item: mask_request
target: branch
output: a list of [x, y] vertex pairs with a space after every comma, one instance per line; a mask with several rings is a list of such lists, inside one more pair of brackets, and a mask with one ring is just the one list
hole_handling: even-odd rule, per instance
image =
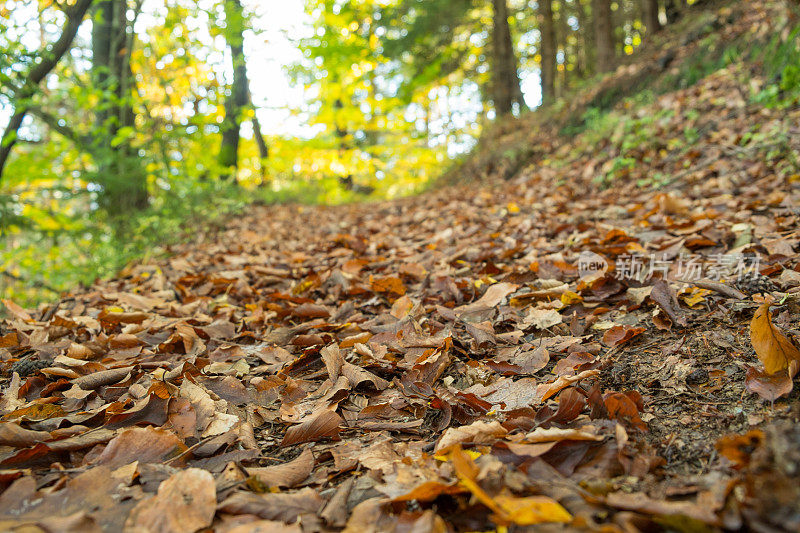
[[5, 270], [0, 271], [0, 275], [4, 276], [17, 282], [26, 283], [30, 283], [30, 285], [36, 288], [44, 289], [57, 294], [61, 294], [61, 291], [55, 288], [44, 282], [35, 280], [31, 281], [11, 273]]
[[89, 136], [82, 135], [78, 133], [73, 129], [68, 126], [60, 124], [57, 117], [37, 106], [32, 106], [28, 108], [28, 113], [40, 119], [50, 128], [83, 148], [88, 148], [91, 144], [91, 140]]
[[14, 108], [14, 113], [0, 140], [0, 180], [4, 168], [13, 147], [17, 139], [17, 132], [23, 121], [28, 111], [28, 105], [26, 101], [34, 95], [41, 81], [53, 70], [65, 53], [69, 50], [86, 13], [94, 0], [78, 0], [71, 9], [65, 10], [67, 21], [61, 35], [48, 52], [42, 54], [41, 61], [33, 66], [27, 74], [24, 86], [15, 99]]

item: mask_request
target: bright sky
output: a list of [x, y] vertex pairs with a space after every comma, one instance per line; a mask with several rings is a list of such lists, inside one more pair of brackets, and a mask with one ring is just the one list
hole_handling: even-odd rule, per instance
[[255, 15], [252, 20], [254, 34], [250, 34], [246, 40], [246, 50], [248, 73], [254, 104], [258, 110], [258, 118], [265, 133], [285, 133], [307, 135], [311, 133], [300, 116], [291, 116], [290, 108], [298, 109], [304, 104], [304, 91], [302, 87], [292, 87], [284, 67], [301, 59], [301, 55], [291, 40], [307, 35], [310, 31], [304, 11], [304, 2], [300, 0], [245, 0], [246, 7]]

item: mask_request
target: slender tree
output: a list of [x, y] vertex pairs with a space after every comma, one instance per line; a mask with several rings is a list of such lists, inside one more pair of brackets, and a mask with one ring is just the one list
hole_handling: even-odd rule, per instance
[[[241, 0], [225, 0], [226, 29], [224, 34], [230, 50], [233, 74], [233, 78], [230, 88], [230, 92], [225, 101], [225, 117], [221, 127], [221, 145], [217, 162], [227, 170], [238, 168], [241, 114], [249, 103], [249, 92], [244, 51], [244, 39], [245, 21], [244, 12]], [[229, 178], [231, 174], [225, 173], [222, 178]]]
[[492, 93], [495, 110], [498, 116], [504, 115], [512, 112], [514, 103], [524, 106], [517, 67], [518, 65], [515, 53], [508, 20], [509, 14], [506, 0], [492, 0], [493, 10], [493, 31], [492, 38], [494, 62], [493, 67]]
[[540, 37], [541, 76], [542, 98], [542, 104], [549, 103], [555, 96], [556, 58], [556, 44], [552, 5], [552, 0], [539, 0], [537, 17], [539, 25]]
[[55, 67], [66, 52], [70, 49], [84, 17], [92, 4], [92, 0], [79, 0], [73, 6], [63, 9], [66, 16], [66, 23], [59, 38], [41, 54], [40, 60], [33, 65], [24, 77], [22, 87], [14, 87], [13, 113], [0, 141], [0, 179], [11, 151], [17, 139], [18, 130], [21, 126], [31, 104], [30, 99], [39, 91], [39, 85], [44, 79]]
[[653, 34], [658, 32], [661, 28], [661, 24], [659, 18], [659, 5], [658, 0], [642, 0], [642, 10], [645, 28], [648, 34]]
[[93, 14], [92, 43], [92, 79], [101, 96], [96, 111], [96, 129], [94, 137], [93, 155], [98, 165], [98, 180], [103, 186], [102, 202], [111, 213], [123, 213], [128, 209], [141, 209], [148, 204], [146, 174], [138, 156], [138, 149], [128, 140], [133, 137], [136, 116], [132, 105], [134, 85], [130, 62], [131, 49], [133, 45], [133, 34], [132, 23], [128, 19], [128, 0], [100, 0], [96, 4]]
[[676, 22], [680, 17], [683, 6], [682, 0], [665, 0], [665, 11], [668, 24], [672, 24]]
[[610, 0], [593, 0], [593, 12], [595, 36], [595, 43], [597, 51], [597, 72], [604, 72], [612, 70], [615, 65], [615, 51], [613, 35], [612, 13]]

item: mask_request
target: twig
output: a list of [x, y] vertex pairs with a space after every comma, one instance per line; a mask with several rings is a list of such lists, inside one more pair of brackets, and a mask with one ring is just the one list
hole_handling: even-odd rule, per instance
[[735, 288], [722, 283], [709, 280], [692, 280], [676, 279], [676, 281], [693, 285], [697, 287], [714, 291], [719, 293], [729, 298], [733, 298], [743, 300], [749, 297], [744, 293]]
[[33, 287], [47, 290], [56, 294], [61, 294], [61, 291], [55, 288], [44, 282], [35, 280], [31, 281], [24, 278], [11, 273], [6, 270], [0, 271], [0, 275], [21, 283], [30, 283]]

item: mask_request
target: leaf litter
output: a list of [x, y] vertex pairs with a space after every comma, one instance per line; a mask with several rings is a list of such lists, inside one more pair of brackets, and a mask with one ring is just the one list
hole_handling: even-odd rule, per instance
[[[129, 266], [117, 279], [100, 283], [37, 312], [4, 301], [8, 316], [0, 325], [0, 358], [4, 372], [0, 404], [0, 528], [69, 531], [475, 531], [539, 526], [588, 531], [682, 530], [799, 530], [800, 405], [793, 381], [797, 360], [799, 182], [785, 162], [765, 159], [769, 146], [742, 147], [737, 133], [749, 119], [784, 130], [800, 118], [796, 110], [765, 109], [742, 101], [733, 65], [707, 77], [691, 88], [657, 97], [654, 108], [675, 112], [658, 124], [664, 139], [683, 133], [688, 110], [700, 135], [693, 152], [648, 148], [629, 178], [605, 190], [591, 179], [617, 156], [612, 151], [537, 132], [563, 164], [555, 166], [542, 156], [508, 181], [492, 180], [475, 187], [446, 187], [415, 198], [373, 205], [254, 207], [250, 215], [190, 245], [174, 247], [166, 260]], [[673, 259], [690, 252], [707, 269], [726, 254], [760, 254], [760, 272], [779, 289], [766, 300], [748, 296], [725, 277], [692, 281], [672, 266], [647, 280], [619, 275], [618, 260], [635, 253]], [[636, 175], [657, 172], [681, 177], [658, 193], [635, 185]], [[736, 18], [740, 31], [769, 31], [768, 13], [753, 9]], [[604, 257], [606, 269], [582, 277], [578, 257], [585, 251]]]

